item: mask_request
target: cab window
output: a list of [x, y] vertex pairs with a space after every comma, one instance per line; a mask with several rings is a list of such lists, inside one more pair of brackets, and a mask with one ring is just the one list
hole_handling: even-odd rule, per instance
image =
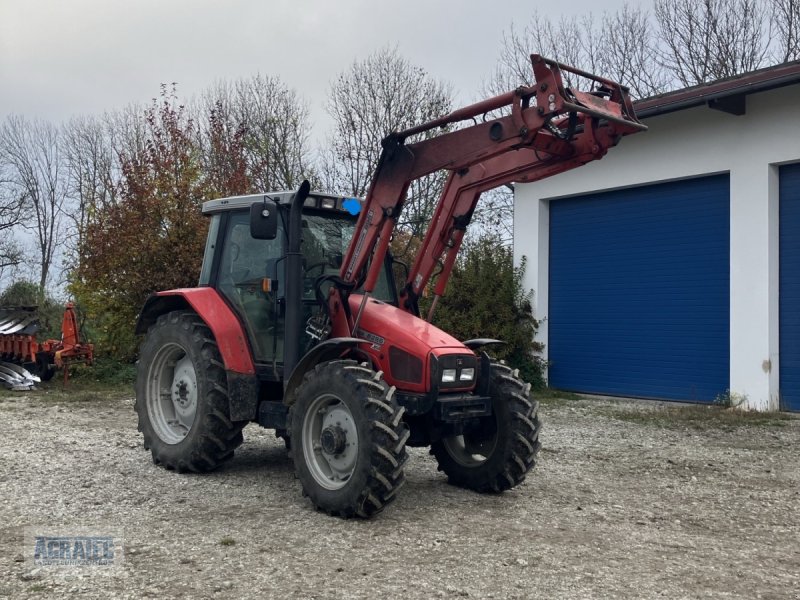
[[240, 314], [247, 330], [257, 362], [283, 361], [283, 319], [279, 298], [283, 296], [285, 282], [283, 277], [285, 262], [283, 255], [284, 234], [280, 223], [278, 235], [274, 240], [258, 240], [250, 237], [249, 212], [237, 211], [229, 214], [218, 274], [218, 289]]

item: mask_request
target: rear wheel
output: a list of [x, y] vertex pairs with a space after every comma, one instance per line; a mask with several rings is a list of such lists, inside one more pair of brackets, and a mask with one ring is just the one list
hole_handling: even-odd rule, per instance
[[231, 422], [229, 415], [226, 373], [213, 334], [195, 313], [188, 311], [174, 311], [161, 316], [150, 329], [140, 351], [137, 373], [135, 409], [139, 418], [138, 428], [143, 434], [145, 448], [151, 450], [154, 463], [182, 472], [201, 472], [213, 470], [222, 462], [232, 457], [234, 450], [243, 440], [241, 431], [245, 422]]
[[431, 452], [435, 457], [441, 470], [445, 473], [452, 484], [482, 492], [501, 492], [516, 486], [524, 480], [527, 473], [534, 467], [536, 455], [540, 448], [538, 437], [541, 424], [537, 415], [538, 403], [530, 398], [530, 385], [519, 379], [517, 372], [502, 364], [494, 363], [492, 367], [491, 393], [493, 414], [482, 418], [462, 435], [444, 438], [432, 444]]
[[382, 374], [355, 362], [346, 360], [321, 363], [306, 374], [295, 395], [296, 401], [290, 410], [291, 442], [290, 451], [303, 491], [319, 510], [343, 517], [369, 517], [379, 512], [392, 501], [405, 481], [403, 468], [407, 458], [405, 447], [410, 432], [402, 420], [403, 411], [394, 398], [394, 389], [383, 381]]

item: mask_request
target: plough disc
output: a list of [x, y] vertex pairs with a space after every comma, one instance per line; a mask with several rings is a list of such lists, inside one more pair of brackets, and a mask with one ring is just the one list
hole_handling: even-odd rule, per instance
[[0, 385], [12, 390], [19, 391], [24, 391], [34, 389], [35, 384], [41, 382], [41, 379], [24, 368], [16, 364], [5, 362], [0, 362]]

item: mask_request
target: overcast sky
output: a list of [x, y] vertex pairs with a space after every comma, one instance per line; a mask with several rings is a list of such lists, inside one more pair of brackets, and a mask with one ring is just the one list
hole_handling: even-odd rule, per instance
[[160, 83], [177, 82], [180, 97], [190, 97], [218, 79], [233, 79], [259, 73], [278, 76], [308, 100], [315, 122], [324, 123], [323, 99], [331, 80], [355, 61], [386, 45], [396, 45], [402, 55], [440, 79], [451, 82], [461, 102], [475, 100], [483, 80], [489, 76], [497, 60], [503, 34], [513, 22], [524, 26], [536, 11], [556, 19], [562, 14], [599, 13], [621, 7], [625, 0], [573, 0], [569, 3], [525, 0], [401, 0], [397, 2], [367, 0], [0, 0], [0, 119], [13, 112], [60, 122], [76, 114], [99, 113], [156, 97]]

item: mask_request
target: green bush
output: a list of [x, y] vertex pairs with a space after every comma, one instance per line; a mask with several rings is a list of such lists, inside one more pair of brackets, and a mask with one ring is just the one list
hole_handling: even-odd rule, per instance
[[135, 383], [136, 367], [135, 363], [124, 361], [120, 361], [107, 356], [102, 356], [95, 359], [94, 364], [90, 367], [82, 366], [70, 371], [70, 378], [81, 382], [101, 384], [103, 386], [115, 387], [124, 386], [131, 386]]

